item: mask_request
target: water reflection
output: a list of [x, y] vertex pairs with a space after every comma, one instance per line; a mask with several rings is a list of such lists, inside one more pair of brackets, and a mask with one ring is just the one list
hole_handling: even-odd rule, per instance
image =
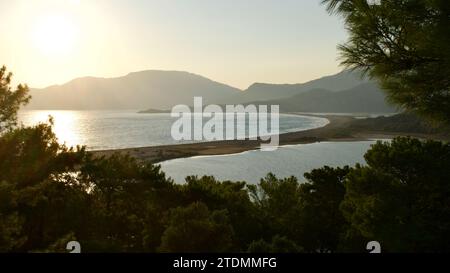
[[238, 154], [221, 156], [206, 156], [187, 158], [183, 158], [166, 161], [161, 163], [162, 170], [169, 176], [173, 178], [177, 183], [184, 183], [185, 177], [192, 175], [210, 175], [214, 176], [220, 180], [245, 181], [252, 183], [257, 183], [270, 172], [282, 178], [292, 176], [300, 177], [300, 181], [304, 181], [303, 174], [317, 168], [320, 168], [326, 165], [333, 167], [341, 167], [347, 165], [352, 166], [357, 163], [363, 164], [365, 161], [363, 156], [370, 147], [376, 141], [362, 141], [360, 142], [327, 142], [284, 146], [275, 151], [267, 152], [258, 150], [246, 152]]
[[[47, 122], [51, 115], [54, 119], [54, 130], [59, 141], [69, 146], [84, 145], [90, 150], [114, 149], [176, 144], [188, 143], [193, 141], [175, 141], [171, 135], [171, 126], [176, 119], [170, 117], [170, 114], [139, 114], [132, 110], [120, 111], [49, 111], [21, 111], [19, 114], [19, 119], [24, 125], [29, 126], [34, 125], [40, 122]], [[293, 115], [280, 115], [280, 133], [284, 132], [305, 130], [320, 127], [327, 124], [329, 120], [322, 118], [308, 117]]]
[[59, 142], [65, 144], [70, 147], [78, 145], [83, 142], [81, 139], [80, 131], [76, 128], [81, 125], [76, 121], [80, 120], [80, 111], [75, 111], [56, 110], [54, 111], [25, 111], [20, 113], [20, 119], [24, 125], [35, 125], [39, 123], [49, 123], [50, 117], [52, 117], [54, 123], [53, 130], [57, 137]]

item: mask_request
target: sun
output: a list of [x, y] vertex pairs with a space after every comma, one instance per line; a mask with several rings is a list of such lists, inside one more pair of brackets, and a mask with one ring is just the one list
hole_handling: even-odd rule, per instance
[[69, 54], [74, 48], [77, 37], [77, 30], [75, 24], [68, 18], [58, 15], [50, 15], [38, 19], [33, 27], [34, 28], [32, 40], [35, 47], [44, 55], [58, 57]]

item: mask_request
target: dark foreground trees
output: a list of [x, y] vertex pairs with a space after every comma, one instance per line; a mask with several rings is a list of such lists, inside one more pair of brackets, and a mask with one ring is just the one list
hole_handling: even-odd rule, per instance
[[270, 174], [257, 185], [248, 185], [243, 182], [220, 182], [211, 177], [189, 177], [186, 184], [176, 185], [161, 172], [159, 167], [137, 161], [125, 155], [117, 154], [109, 158], [93, 158], [82, 149], [70, 150], [58, 144], [48, 125], [41, 125], [31, 128], [17, 129], [2, 136], [0, 142], [0, 252], [59, 251], [64, 253], [66, 242], [73, 240], [81, 241], [83, 252], [222, 252], [226, 251], [251, 252], [365, 252], [365, 244], [371, 240], [380, 241], [385, 252], [449, 252], [450, 216], [450, 145], [432, 141], [424, 142], [408, 138], [398, 138], [389, 143], [377, 143], [366, 154], [367, 165], [354, 167], [334, 168], [325, 167], [305, 174], [306, 182], [301, 184], [295, 177], [280, 179]]
[[[336, 13], [342, 16], [350, 36], [348, 41], [339, 47], [344, 65], [354, 69], [360, 69], [378, 81], [386, 92], [390, 101], [405, 110], [414, 112], [443, 124], [450, 124], [450, 1], [444, 0], [323, 0], [331, 13]], [[345, 187], [346, 191], [344, 200], [340, 207], [349, 226], [343, 237], [343, 250], [357, 250], [362, 238], [377, 240], [381, 242], [385, 250], [404, 252], [431, 251], [449, 251], [449, 222], [450, 216], [449, 205], [450, 187], [449, 144], [431, 141], [427, 142], [406, 138], [397, 138], [390, 144], [378, 144], [366, 153], [367, 166], [356, 166], [346, 177]]]
[[389, 143], [379, 143], [375, 145], [366, 153], [365, 158], [368, 166], [356, 166], [347, 177], [345, 198], [341, 205], [342, 212], [351, 225], [361, 236], [381, 242], [385, 250], [399, 252], [450, 251], [450, 145], [434, 141], [423, 142], [416, 139], [406, 138], [398, 138]]
[[19, 110], [20, 106], [26, 104], [30, 98], [28, 94], [28, 87], [25, 85], [19, 85], [15, 90], [11, 87], [12, 73], [8, 73], [5, 66], [0, 68], [0, 134], [4, 131], [10, 129], [17, 124], [17, 111]]

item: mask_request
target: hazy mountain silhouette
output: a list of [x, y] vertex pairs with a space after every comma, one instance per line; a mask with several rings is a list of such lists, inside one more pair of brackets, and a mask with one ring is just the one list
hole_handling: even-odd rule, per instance
[[57, 85], [42, 89], [33, 89], [31, 93], [32, 99], [28, 109], [65, 109], [80, 110], [127, 109], [145, 110], [151, 108], [151, 112], [158, 112], [158, 109], [168, 109], [177, 104], [193, 105], [193, 96], [202, 96], [205, 104], [237, 104], [255, 102], [266, 104], [279, 104], [282, 111], [327, 112], [388, 112], [392, 110], [384, 101], [384, 95], [376, 85], [363, 78], [356, 72], [344, 71], [334, 75], [325, 77], [301, 84], [270, 84], [256, 83], [252, 85], [245, 91], [187, 72], [150, 70], [132, 73], [122, 77], [112, 78], [97, 78], [91, 77], [79, 78], [62, 85]]
[[43, 89], [35, 89], [31, 91], [32, 99], [28, 108], [33, 109], [72, 109], [76, 110], [85, 109], [145, 109], [150, 108], [169, 109], [176, 104], [192, 104], [194, 96], [202, 96], [205, 103], [217, 102], [229, 97], [241, 90], [208, 79], [191, 73], [175, 71], [162, 71], [151, 70], [127, 74], [123, 77], [113, 78], [100, 78], [88, 77], [76, 79], [63, 85], [53, 86]]
[[366, 113], [371, 112], [373, 113], [396, 112], [396, 109], [386, 103], [384, 94], [380, 89], [376, 83], [368, 82], [349, 89], [337, 92], [324, 89], [313, 89], [303, 93], [298, 94], [288, 98], [266, 101], [252, 102], [256, 104], [261, 103], [273, 105], [280, 105], [280, 111], [287, 112], [317, 112], [340, 113]]
[[334, 75], [324, 77], [301, 84], [279, 84], [257, 83], [250, 86], [245, 92], [236, 94], [229, 102], [233, 103], [240, 102], [240, 103], [245, 102], [286, 98], [315, 89], [324, 89], [332, 91], [339, 91], [351, 88], [369, 81], [367, 79], [362, 77], [360, 73], [347, 70], [346, 70]]

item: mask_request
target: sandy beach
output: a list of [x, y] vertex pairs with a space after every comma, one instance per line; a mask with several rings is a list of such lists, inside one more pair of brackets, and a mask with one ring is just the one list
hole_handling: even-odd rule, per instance
[[[128, 154], [140, 160], [144, 160], [152, 163], [156, 163], [171, 159], [196, 156], [233, 154], [246, 151], [259, 149], [261, 144], [260, 140], [227, 140], [223, 141], [204, 142], [188, 144], [168, 145], [122, 149], [97, 151], [91, 151], [96, 156], [108, 156], [115, 152]], [[323, 127], [309, 130], [280, 134], [280, 146], [284, 145], [303, 144], [325, 141], [362, 141], [372, 139], [390, 139], [397, 136], [412, 136], [420, 138], [436, 138], [435, 136], [427, 135], [404, 133], [393, 133], [377, 131], [376, 129], [368, 131], [359, 131], [349, 130], [347, 125], [356, 118], [349, 116], [325, 115], [309, 115], [328, 119], [329, 123]]]

